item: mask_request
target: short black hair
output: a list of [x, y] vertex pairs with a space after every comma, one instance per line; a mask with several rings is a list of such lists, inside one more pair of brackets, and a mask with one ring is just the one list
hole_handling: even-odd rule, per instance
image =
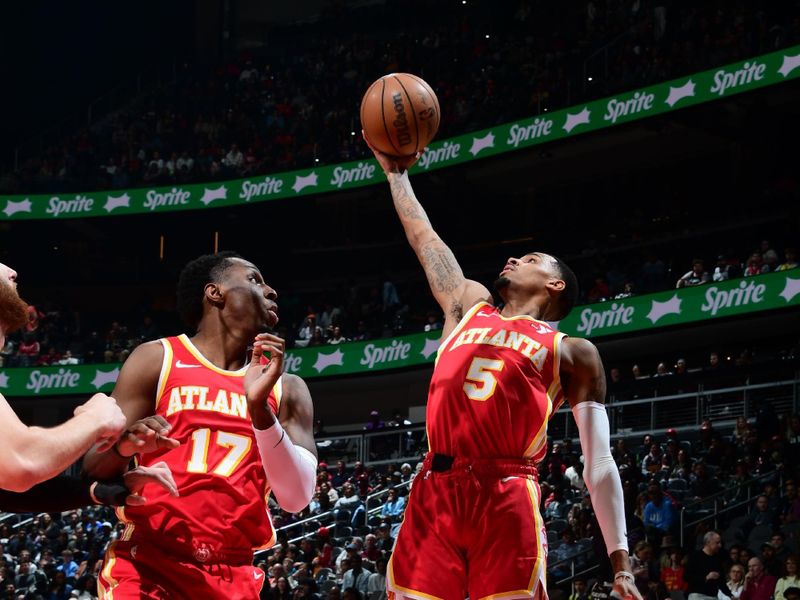
[[239, 254], [231, 251], [224, 251], [216, 254], [209, 254], [201, 256], [189, 262], [180, 273], [177, 289], [177, 308], [180, 318], [189, 326], [196, 329], [203, 313], [203, 302], [205, 286], [209, 283], [218, 281], [221, 275], [231, 264], [231, 259], [242, 258]]
[[550, 255], [553, 260], [557, 276], [565, 282], [565, 286], [559, 295], [557, 301], [557, 307], [558, 311], [556, 315], [552, 316], [552, 321], [559, 321], [565, 318], [576, 304], [579, 288], [577, 277], [570, 267], [560, 259], [554, 256]]

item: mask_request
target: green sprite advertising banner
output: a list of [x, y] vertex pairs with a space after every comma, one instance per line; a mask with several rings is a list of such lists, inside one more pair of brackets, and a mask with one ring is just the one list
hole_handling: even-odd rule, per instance
[[[411, 173], [429, 171], [617, 125], [703, 103], [800, 77], [800, 45], [795, 47], [611, 97], [430, 144]], [[83, 193], [71, 195], [0, 196], [0, 220], [49, 219], [134, 214], [233, 206], [284, 198], [350, 189], [385, 181], [375, 160], [366, 160], [215, 183]]]
[[[570, 335], [593, 338], [744, 314], [766, 310], [800, 306], [800, 269], [753, 277], [576, 307], [569, 316], [558, 324], [558, 329]], [[290, 350], [285, 357], [285, 371], [307, 379], [325, 376], [356, 374], [427, 364], [433, 361], [440, 339], [439, 331], [400, 337]], [[119, 372], [120, 365], [83, 365], [28, 368], [0, 369], [0, 393], [10, 397], [88, 393], [111, 390]]]
[[800, 305], [800, 269], [796, 269], [719, 283], [715, 283], [577, 307], [558, 326], [559, 330], [571, 335], [592, 338], [697, 321], [738, 315], [753, 312]]

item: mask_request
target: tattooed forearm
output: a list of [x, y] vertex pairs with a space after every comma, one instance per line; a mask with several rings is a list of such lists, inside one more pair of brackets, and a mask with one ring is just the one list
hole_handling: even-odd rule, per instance
[[419, 256], [432, 290], [436, 293], [448, 294], [454, 292], [464, 281], [464, 276], [451, 250], [441, 241], [437, 240], [426, 244], [419, 249]]
[[390, 178], [390, 187], [395, 207], [399, 215], [403, 219], [420, 219], [429, 224], [427, 216], [424, 210], [410, 188], [407, 177], [397, 176]]

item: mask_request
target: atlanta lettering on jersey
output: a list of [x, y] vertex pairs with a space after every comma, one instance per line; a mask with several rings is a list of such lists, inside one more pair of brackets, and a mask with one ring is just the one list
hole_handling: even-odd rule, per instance
[[229, 392], [220, 388], [212, 402], [208, 396], [209, 388], [201, 386], [181, 386], [171, 389], [166, 416], [187, 410], [210, 411], [232, 416], [238, 416], [244, 419], [248, 419], [246, 395], [234, 392]]
[[462, 345], [469, 344], [480, 344], [513, 349], [530, 359], [537, 370], [541, 371], [548, 354], [548, 349], [539, 342], [524, 334], [517, 331], [501, 329], [495, 331], [491, 328], [470, 328], [461, 332], [451, 346], [449, 350], [451, 351]]

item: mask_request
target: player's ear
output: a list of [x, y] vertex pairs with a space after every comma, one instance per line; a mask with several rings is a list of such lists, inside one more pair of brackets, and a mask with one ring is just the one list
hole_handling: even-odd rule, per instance
[[564, 280], [556, 278], [551, 278], [546, 284], [547, 289], [552, 292], [557, 292], [559, 293], [565, 290], [566, 284]]
[[218, 283], [214, 282], [210, 282], [206, 284], [204, 291], [204, 295], [207, 301], [209, 301], [211, 304], [218, 305], [222, 303], [224, 299], [224, 293], [221, 287]]

